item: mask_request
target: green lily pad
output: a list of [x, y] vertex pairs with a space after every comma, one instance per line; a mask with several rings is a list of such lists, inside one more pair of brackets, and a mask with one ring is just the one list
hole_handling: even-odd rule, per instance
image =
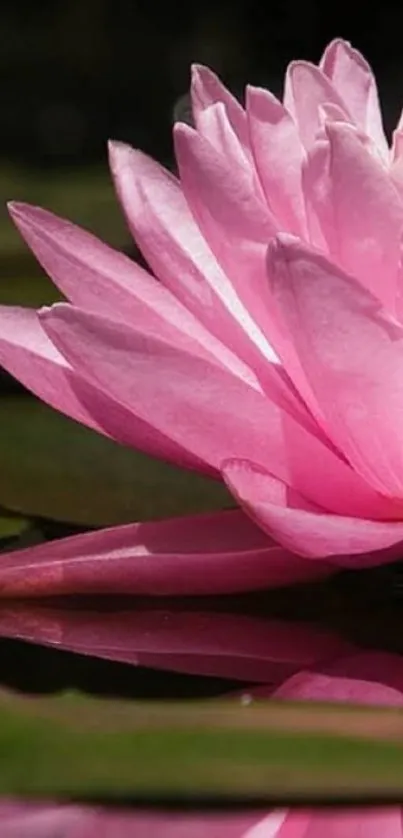
[[24, 515], [37, 516], [88, 526], [108, 525], [207, 511], [232, 506], [233, 502], [223, 486], [217, 482], [170, 466], [132, 450], [125, 448], [66, 418], [29, 396], [2, 396], [0, 403], [0, 505]]
[[16, 515], [9, 515], [0, 513], [0, 539], [6, 539], [20, 536], [28, 530], [30, 523], [27, 519]]
[[25, 258], [23, 264], [25, 268], [26, 275], [13, 276], [13, 270], [8, 270], [3, 260], [0, 261], [4, 273], [4, 277], [0, 279], [0, 305], [14, 305], [38, 308], [44, 305], [49, 305], [62, 299], [57, 289], [50, 280], [44, 273], [34, 272], [28, 274]]
[[[85, 227], [112, 245], [119, 248], [130, 243], [130, 237], [117, 201], [106, 164], [102, 169], [96, 167], [56, 173], [49, 177], [27, 170], [0, 167], [0, 191], [6, 200], [16, 200], [43, 206]], [[0, 304], [24, 305], [37, 307], [60, 300], [60, 294], [38, 264], [15, 227], [4, 205], [0, 209]]]
[[388, 795], [400, 802], [403, 789], [403, 717], [400, 711], [375, 708], [268, 702], [254, 703], [248, 706], [220, 701], [166, 704], [111, 701], [70, 695], [30, 699], [3, 692], [0, 698], [0, 794], [114, 798], [123, 796], [186, 797], [190, 795], [210, 794], [239, 802], [239, 797], [282, 802], [356, 800], [365, 796], [374, 803]]
[[[55, 172], [49, 177], [43, 177], [43, 174], [8, 166], [0, 168], [0, 190], [5, 200], [21, 201], [43, 206], [62, 216], [69, 218], [76, 223], [86, 227], [113, 245], [118, 246], [130, 240], [123, 217], [120, 211], [106, 163], [102, 168], [93, 166], [74, 170]], [[24, 253], [26, 246], [10, 219], [5, 206], [0, 212], [0, 250], [2, 257]]]

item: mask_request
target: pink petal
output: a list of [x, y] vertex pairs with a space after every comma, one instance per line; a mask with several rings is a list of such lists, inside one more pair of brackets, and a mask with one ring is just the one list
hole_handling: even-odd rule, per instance
[[38, 318], [36, 311], [12, 306], [0, 306], [0, 364], [44, 401], [79, 422], [99, 431], [103, 431], [81, 402], [75, 390], [75, 381], [79, 379], [49, 339]]
[[[239, 191], [233, 181], [232, 170], [221, 157], [216, 155], [213, 148], [187, 126], [178, 125], [176, 132], [176, 148], [183, 186], [190, 205], [208, 242], [230, 277], [237, 298], [259, 328], [260, 334], [268, 333], [267, 322], [274, 326], [268, 298], [265, 265], [266, 244], [273, 226], [269, 222], [262, 203], [258, 201], [253, 190], [244, 182]], [[250, 344], [247, 350], [240, 348], [243, 357], [251, 364], [268, 394], [279, 406], [283, 407], [306, 426], [311, 428], [312, 423], [302, 405], [298, 404], [283, 371], [278, 371], [252, 354]], [[262, 353], [267, 356], [267, 341], [259, 336], [258, 343]], [[224, 184], [228, 194], [224, 196], [224, 204], [215, 193]], [[230, 192], [233, 188], [240, 193], [232, 200]], [[270, 347], [269, 361], [276, 357]]]
[[352, 273], [393, 312], [396, 308], [401, 236], [403, 231], [403, 202], [387, 172], [362, 143], [354, 130], [346, 124], [335, 123], [326, 125], [328, 144], [321, 142], [318, 148], [314, 148], [309, 158], [305, 176], [305, 188], [308, 204], [315, 215], [332, 258], [345, 270]]
[[10, 204], [10, 212], [18, 228], [42, 265], [63, 293], [74, 304], [128, 323], [142, 323], [158, 334], [189, 349], [200, 357], [211, 356], [242, 377], [253, 380], [253, 375], [223, 344], [211, 335], [200, 323], [176, 298], [170, 291], [122, 253], [114, 250], [87, 232], [45, 210], [21, 204]]
[[200, 358], [157, 337], [146, 330], [136, 330], [81, 310], [60, 304], [41, 314], [43, 325], [57, 345], [63, 348], [63, 354], [98, 388], [148, 424], [152, 423], [159, 432], [181, 445], [193, 455], [217, 468], [223, 455], [241, 449], [262, 453], [262, 427], [265, 431], [264, 445], [281, 465], [284, 459], [279, 412], [262, 394], [206, 358]]
[[219, 154], [202, 136], [188, 126], [177, 123], [174, 133], [176, 154], [183, 188], [190, 207], [203, 233], [219, 260], [222, 249], [217, 233], [217, 224], [224, 224], [227, 231], [227, 237], [235, 247], [242, 244], [243, 240], [259, 243], [265, 242], [276, 231], [276, 224], [268, 209], [257, 197], [253, 179], [245, 168], [234, 171], [230, 163], [223, 154]]
[[400, 194], [402, 194], [403, 184], [403, 113], [400, 117], [398, 125], [393, 133], [392, 146], [390, 156], [389, 175], [394, 183]]
[[222, 461], [230, 457], [246, 457], [262, 463], [270, 462], [270, 470], [290, 485], [295, 485], [301, 493], [340, 512], [355, 510], [353, 514], [383, 515], [385, 506], [390, 516], [390, 502], [385, 502], [369, 487], [329, 448], [313, 436], [287, 414], [283, 413], [262, 394], [216, 365], [185, 352], [143, 331], [131, 329], [103, 318], [62, 304], [41, 313], [44, 326], [64, 355], [88, 380], [145, 423], [152, 425], [162, 434], [184, 448], [190, 455], [218, 470]]
[[[371, 566], [382, 562], [382, 556], [375, 552], [399, 543], [403, 542], [403, 522], [380, 522], [338, 515], [330, 515], [308, 503], [294, 492], [290, 492], [285, 485], [260, 468], [247, 461], [233, 460], [223, 466], [223, 474], [230, 489], [244, 509], [263, 530], [293, 552], [313, 559], [331, 557], [334, 564], [349, 567]], [[390, 561], [389, 556], [385, 553], [384, 562]]]
[[325, 51], [320, 64], [322, 70], [332, 82], [354, 120], [357, 125], [365, 131], [373, 140], [381, 155], [387, 160], [389, 156], [389, 150], [383, 128], [377, 88], [375, 78], [370, 67], [362, 55], [356, 50], [352, 48], [350, 43], [341, 39], [336, 39], [329, 44]]
[[[269, 275], [275, 299], [281, 315], [288, 324], [290, 337], [323, 413], [331, 437], [362, 477], [379, 492], [394, 498], [403, 498], [403, 445], [402, 430], [403, 408], [402, 372], [403, 360], [403, 328], [383, 313], [377, 300], [354, 280], [346, 275], [320, 255], [314, 253], [300, 243], [283, 239], [275, 241], [269, 250]], [[399, 511], [399, 503], [394, 514], [387, 516], [393, 519]]]
[[305, 61], [296, 61], [289, 65], [286, 75], [284, 97], [284, 105], [287, 110], [294, 118], [297, 124], [304, 145], [308, 151], [314, 142], [321, 127], [320, 107], [326, 104], [333, 104], [349, 118], [345, 104], [334, 86], [324, 73], [316, 66]]
[[132, 446], [171, 462], [202, 471], [207, 467], [198, 459], [185, 452], [180, 443], [176, 444], [115, 402], [110, 396], [89, 384], [72, 368], [54, 346], [43, 329], [36, 312], [32, 310], [8, 306], [0, 306], [0, 364], [43, 401], [73, 419], [124, 444]]
[[331, 668], [334, 658], [347, 655], [351, 656], [356, 650], [339, 636], [303, 623], [272, 620], [234, 613], [204, 611], [199, 607], [174, 604], [158, 605], [148, 599], [146, 603], [138, 599], [125, 606], [121, 604], [103, 609], [99, 599], [93, 607], [54, 607], [21, 603], [8, 606], [3, 602], [0, 612], [0, 635], [105, 659], [164, 670], [269, 684], [271, 689], [303, 668]]
[[226, 114], [232, 128], [247, 156], [250, 154], [249, 138], [247, 122], [245, 111], [237, 100], [210, 69], [201, 65], [193, 64], [192, 69], [192, 77], [191, 92], [193, 112], [198, 130], [200, 130], [200, 121], [205, 110], [217, 103], [222, 103], [225, 107]]
[[110, 148], [110, 162], [119, 198], [125, 211], [130, 229], [139, 246], [152, 269], [162, 282], [170, 288], [178, 299], [215, 335], [248, 363], [258, 364], [262, 353], [270, 360], [276, 360], [273, 351], [240, 301], [230, 281], [217, 262], [202, 236], [185, 200], [179, 184], [172, 175], [146, 156], [120, 143], [111, 143]]
[[305, 157], [305, 153], [294, 121], [282, 104], [269, 92], [260, 88], [249, 87], [247, 91], [247, 113], [252, 147], [256, 165], [269, 206], [276, 217], [281, 227], [304, 238], [307, 236], [305, 207], [302, 186], [302, 165]]
[[172, 595], [225, 593], [269, 587], [326, 575], [330, 570], [325, 566], [312, 568], [310, 563], [288, 553], [270, 540], [239, 511], [212, 514], [118, 527], [46, 544], [16, 552], [2, 554], [0, 561], [0, 595], [4, 597], [86, 593]]
[[[274, 363], [276, 356], [234, 291], [233, 285], [219, 267], [201, 235], [192, 217], [178, 185], [171, 175], [145, 156], [121, 144], [111, 144], [111, 164], [120, 198], [126, 211], [129, 223], [139, 245], [155, 272], [214, 335], [224, 342], [258, 374], [261, 383], [276, 403], [287, 410], [307, 427], [312, 427], [312, 419], [295, 393], [282, 369]], [[225, 359], [226, 365], [246, 380], [253, 381], [253, 374], [231, 356]], [[261, 251], [262, 275], [266, 276], [263, 265], [264, 247]], [[201, 330], [200, 326], [192, 332], [197, 335]], [[223, 347], [220, 343], [220, 355], [223, 360]]]
[[[235, 167], [243, 167], [249, 175], [253, 177], [253, 169], [251, 162], [250, 154], [246, 154], [237, 136], [230, 123], [225, 106], [222, 102], [217, 102], [201, 112], [199, 116], [197, 126], [199, 134], [205, 138], [220, 154], [224, 154]], [[256, 190], [260, 190], [260, 184], [256, 182]]]

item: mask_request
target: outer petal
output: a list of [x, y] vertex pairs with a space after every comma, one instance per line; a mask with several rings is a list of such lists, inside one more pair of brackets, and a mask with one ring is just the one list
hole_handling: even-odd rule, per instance
[[118, 527], [53, 542], [16, 552], [2, 554], [0, 558], [0, 595], [4, 597], [19, 597], [82, 593], [89, 594], [128, 594], [171, 595], [226, 593], [268, 587], [325, 575], [328, 571], [326, 567], [314, 569], [309, 563], [289, 554], [270, 540], [239, 511]]
[[[379, 522], [337, 515], [330, 515], [306, 502], [303, 498], [288, 490], [286, 486], [250, 462], [235, 460], [225, 464], [223, 470], [227, 484], [242, 506], [259, 526], [283, 545], [295, 553], [315, 559], [329, 557], [334, 564], [347, 567], [369, 566], [382, 563], [382, 554], [376, 552], [403, 542], [403, 522]], [[383, 561], [391, 561], [386, 552]]]
[[327, 144], [322, 142], [312, 150], [305, 173], [305, 189], [308, 205], [315, 214], [331, 256], [347, 271], [352, 273], [393, 312], [396, 308], [401, 239], [403, 228], [403, 202], [385, 169], [363, 144], [354, 129], [343, 123], [327, 124]]
[[73, 370], [51, 342], [43, 329], [35, 311], [9, 306], [0, 306], [0, 364], [43, 401], [73, 419], [124, 444], [131, 445], [151, 454], [181, 465], [203, 471], [207, 468], [201, 461], [185, 452], [181, 444], [177, 444], [154, 429], [153, 425], [146, 423], [117, 404], [109, 395], [92, 386]]
[[285, 109], [295, 118], [304, 146], [309, 150], [316, 138], [321, 126], [320, 107], [329, 104], [335, 105], [342, 113], [349, 117], [345, 104], [334, 86], [324, 73], [317, 66], [305, 61], [291, 62], [287, 70], [285, 83], [284, 100]]
[[241, 448], [244, 453], [252, 448], [255, 454], [266, 445], [280, 463], [284, 461], [279, 412], [262, 394], [206, 358], [200, 358], [179, 347], [159, 338], [145, 329], [129, 329], [123, 325], [65, 305], [61, 304], [42, 312], [41, 318], [47, 331], [62, 350], [65, 357], [98, 387], [144, 422], [153, 423], [160, 432], [180, 444], [199, 458], [216, 468], [225, 451]]
[[239, 299], [229, 279], [220, 267], [204, 239], [189, 209], [178, 182], [172, 175], [145, 155], [120, 143], [110, 143], [110, 161], [118, 195], [125, 211], [129, 226], [142, 252], [155, 273], [160, 279], [208, 329], [248, 362], [261, 353], [269, 360], [276, 360], [276, 356]]
[[80, 378], [71, 369], [67, 362], [52, 343], [43, 329], [36, 311], [12, 306], [0, 306], [0, 364], [44, 401], [82, 424], [101, 430], [89, 412], [81, 402], [75, 391], [74, 382]]
[[315, 393], [326, 421], [330, 436], [361, 475], [380, 492], [390, 497], [403, 499], [403, 392], [402, 379], [403, 357], [403, 329], [382, 311], [377, 300], [354, 280], [335, 267], [323, 257], [310, 251], [300, 243], [283, 239], [269, 248], [269, 275], [275, 299], [281, 315], [288, 324], [290, 338], [312, 389]]
[[357, 125], [364, 130], [366, 134], [372, 138], [380, 154], [384, 159], [388, 161], [389, 153], [387, 141], [384, 133], [377, 89], [375, 78], [370, 67], [364, 58], [357, 50], [353, 49], [350, 43], [341, 39], [335, 39], [327, 47], [322, 58], [320, 66], [323, 71], [332, 82], [354, 120]]
[[282, 412], [263, 395], [217, 365], [189, 354], [143, 331], [131, 329], [103, 318], [65, 305], [60, 304], [42, 313], [42, 319], [48, 332], [72, 364], [97, 387], [109, 394], [119, 404], [147, 423], [152, 423], [160, 433], [178, 443], [193, 456], [217, 469], [223, 460], [233, 456], [251, 458], [264, 464], [269, 462], [272, 472], [306, 496], [338, 512], [379, 517], [387, 513], [390, 518], [390, 502], [384, 501], [359, 478], [335, 452], [313, 436], [287, 414]]
[[43, 209], [20, 204], [10, 204], [10, 212], [19, 230], [44, 268], [59, 288], [72, 303], [124, 322], [143, 325], [172, 341], [190, 348], [198, 356], [211, 356], [240, 376], [252, 381], [254, 375], [220, 341], [213, 337], [170, 291], [122, 253], [114, 250], [87, 232]]
[[305, 238], [307, 234], [304, 198], [302, 187], [302, 165], [305, 158], [305, 152], [294, 121], [283, 105], [270, 93], [264, 89], [249, 87], [247, 91], [247, 113], [252, 147], [257, 168], [268, 203], [282, 228]]

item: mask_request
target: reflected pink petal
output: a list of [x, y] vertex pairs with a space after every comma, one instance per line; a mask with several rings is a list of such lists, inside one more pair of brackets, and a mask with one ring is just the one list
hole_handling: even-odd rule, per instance
[[218, 611], [186, 610], [182, 604], [163, 607], [139, 602], [126, 609], [105, 610], [102, 606], [84, 609], [17, 603], [2, 606], [0, 610], [0, 635], [112, 660], [161, 669], [247, 681], [277, 683], [300, 670], [354, 654], [355, 648], [337, 634], [298, 622], [292, 623]]
[[331, 838], [396, 838], [402, 838], [403, 833], [401, 807], [337, 810], [276, 810], [265, 815], [259, 812], [239, 813], [217, 813], [201, 812], [189, 813], [143, 810], [111, 810], [86, 806], [2, 802], [0, 806], [0, 825], [2, 838], [54, 838], [56, 834], [62, 838], [119, 838], [124, 835], [130, 838], [228, 838], [321, 838], [325, 835]]

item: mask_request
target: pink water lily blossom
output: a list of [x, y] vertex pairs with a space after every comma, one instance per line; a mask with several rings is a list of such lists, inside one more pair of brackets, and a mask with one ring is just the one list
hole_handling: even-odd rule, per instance
[[244, 109], [208, 68], [194, 66], [191, 89], [195, 129], [180, 123], [173, 129], [179, 179], [142, 153], [118, 142], [110, 145], [111, 170], [128, 225], [149, 266], [150, 273], [84, 231], [40, 208], [11, 203], [10, 214], [36, 257], [69, 301], [38, 311], [3, 306], [0, 315], [0, 363], [47, 403], [92, 429], [161, 458], [224, 480], [241, 507], [239, 511], [119, 529], [4, 558], [0, 581], [3, 594], [32, 593], [53, 591], [140, 591], [144, 593], [182, 593], [231, 592], [317, 578], [343, 568], [362, 568], [401, 557], [403, 538], [403, 288], [401, 253], [403, 225], [403, 123], [397, 126], [390, 149], [384, 135], [375, 80], [364, 58], [345, 41], [336, 40], [327, 47], [319, 65], [296, 61], [287, 69], [283, 102], [262, 88], [248, 87]]

